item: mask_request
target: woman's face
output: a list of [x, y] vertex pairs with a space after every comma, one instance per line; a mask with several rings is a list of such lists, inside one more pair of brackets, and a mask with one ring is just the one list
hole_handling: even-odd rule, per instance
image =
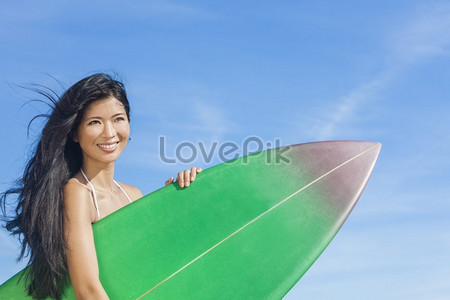
[[124, 106], [119, 100], [114, 97], [109, 97], [94, 102], [89, 105], [86, 110], [76, 133], [75, 141], [78, 142], [81, 148], [83, 157], [83, 165], [91, 163], [99, 164], [103, 166], [114, 162], [120, 155], [126, 146], [129, 138], [130, 131], [129, 122]]

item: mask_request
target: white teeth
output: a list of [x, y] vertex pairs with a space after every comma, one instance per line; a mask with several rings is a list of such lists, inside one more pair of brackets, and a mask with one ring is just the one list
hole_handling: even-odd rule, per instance
[[113, 144], [103, 145], [99, 144], [98, 146], [104, 149], [114, 149], [117, 145], [117, 143]]

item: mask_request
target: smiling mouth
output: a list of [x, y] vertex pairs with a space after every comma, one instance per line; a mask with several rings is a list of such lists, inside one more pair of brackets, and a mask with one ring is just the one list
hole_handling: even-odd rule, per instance
[[97, 144], [98, 147], [103, 150], [109, 152], [114, 151], [117, 147], [119, 143], [120, 142], [114, 142], [116, 143], [101, 144]]

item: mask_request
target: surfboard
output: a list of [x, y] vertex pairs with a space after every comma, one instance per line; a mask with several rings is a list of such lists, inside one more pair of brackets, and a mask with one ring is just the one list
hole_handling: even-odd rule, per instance
[[[280, 299], [291, 289], [322, 253], [342, 226], [360, 197], [373, 169], [381, 148], [380, 143], [353, 141], [330, 141], [299, 144], [265, 151], [236, 159], [204, 170], [190, 187], [182, 189], [175, 183], [154, 192], [101, 220], [93, 225], [101, 282], [111, 299]], [[23, 282], [17, 284], [18, 274], [0, 286], [0, 299], [26, 299]], [[66, 292], [66, 299], [74, 299], [73, 292], [70, 286]]]

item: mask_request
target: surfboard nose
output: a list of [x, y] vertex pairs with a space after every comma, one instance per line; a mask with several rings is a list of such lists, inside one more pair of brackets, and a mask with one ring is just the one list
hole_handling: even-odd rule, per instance
[[294, 178], [308, 178], [309, 185], [307, 189], [315, 189], [319, 199], [327, 214], [338, 214], [346, 218], [356, 204], [362, 193], [369, 179], [379, 155], [381, 148], [381, 143], [368, 141], [324, 141], [303, 144], [299, 144], [291, 146], [288, 157], [292, 161], [288, 167], [290, 175]]
[[[359, 161], [363, 156], [365, 162], [359, 167], [368, 168], [370, 173], [379, 155], [381, 148], [381, 143], [368, 141], [320, 141], [289, 146], [289, 158], [295, 161], [300, 161], [302, 162], [302, 172], [306, 172], [310, 174], [314, 177], [320, 176], [338, 166], [350, 160], [358, 159]], [[297, 165], [294, 161], [293, 165]]]
[[338, 140], [333, 141], [321, 141], [306, 143], [298, 144], [290, 146], [291, 147], [301, 149], [301, 152], [310, 152], [318, 151], [319, 153], [323, 153], [328, 151], [330, 153], [334, 153], [334, 156], [340, 153], [347, 155], [356, 155], [366, 150], [372, 149], [378, 153], [379, 153], [382, 146], [382, 144], [378, 142], [368, 141], [339, 140]]

